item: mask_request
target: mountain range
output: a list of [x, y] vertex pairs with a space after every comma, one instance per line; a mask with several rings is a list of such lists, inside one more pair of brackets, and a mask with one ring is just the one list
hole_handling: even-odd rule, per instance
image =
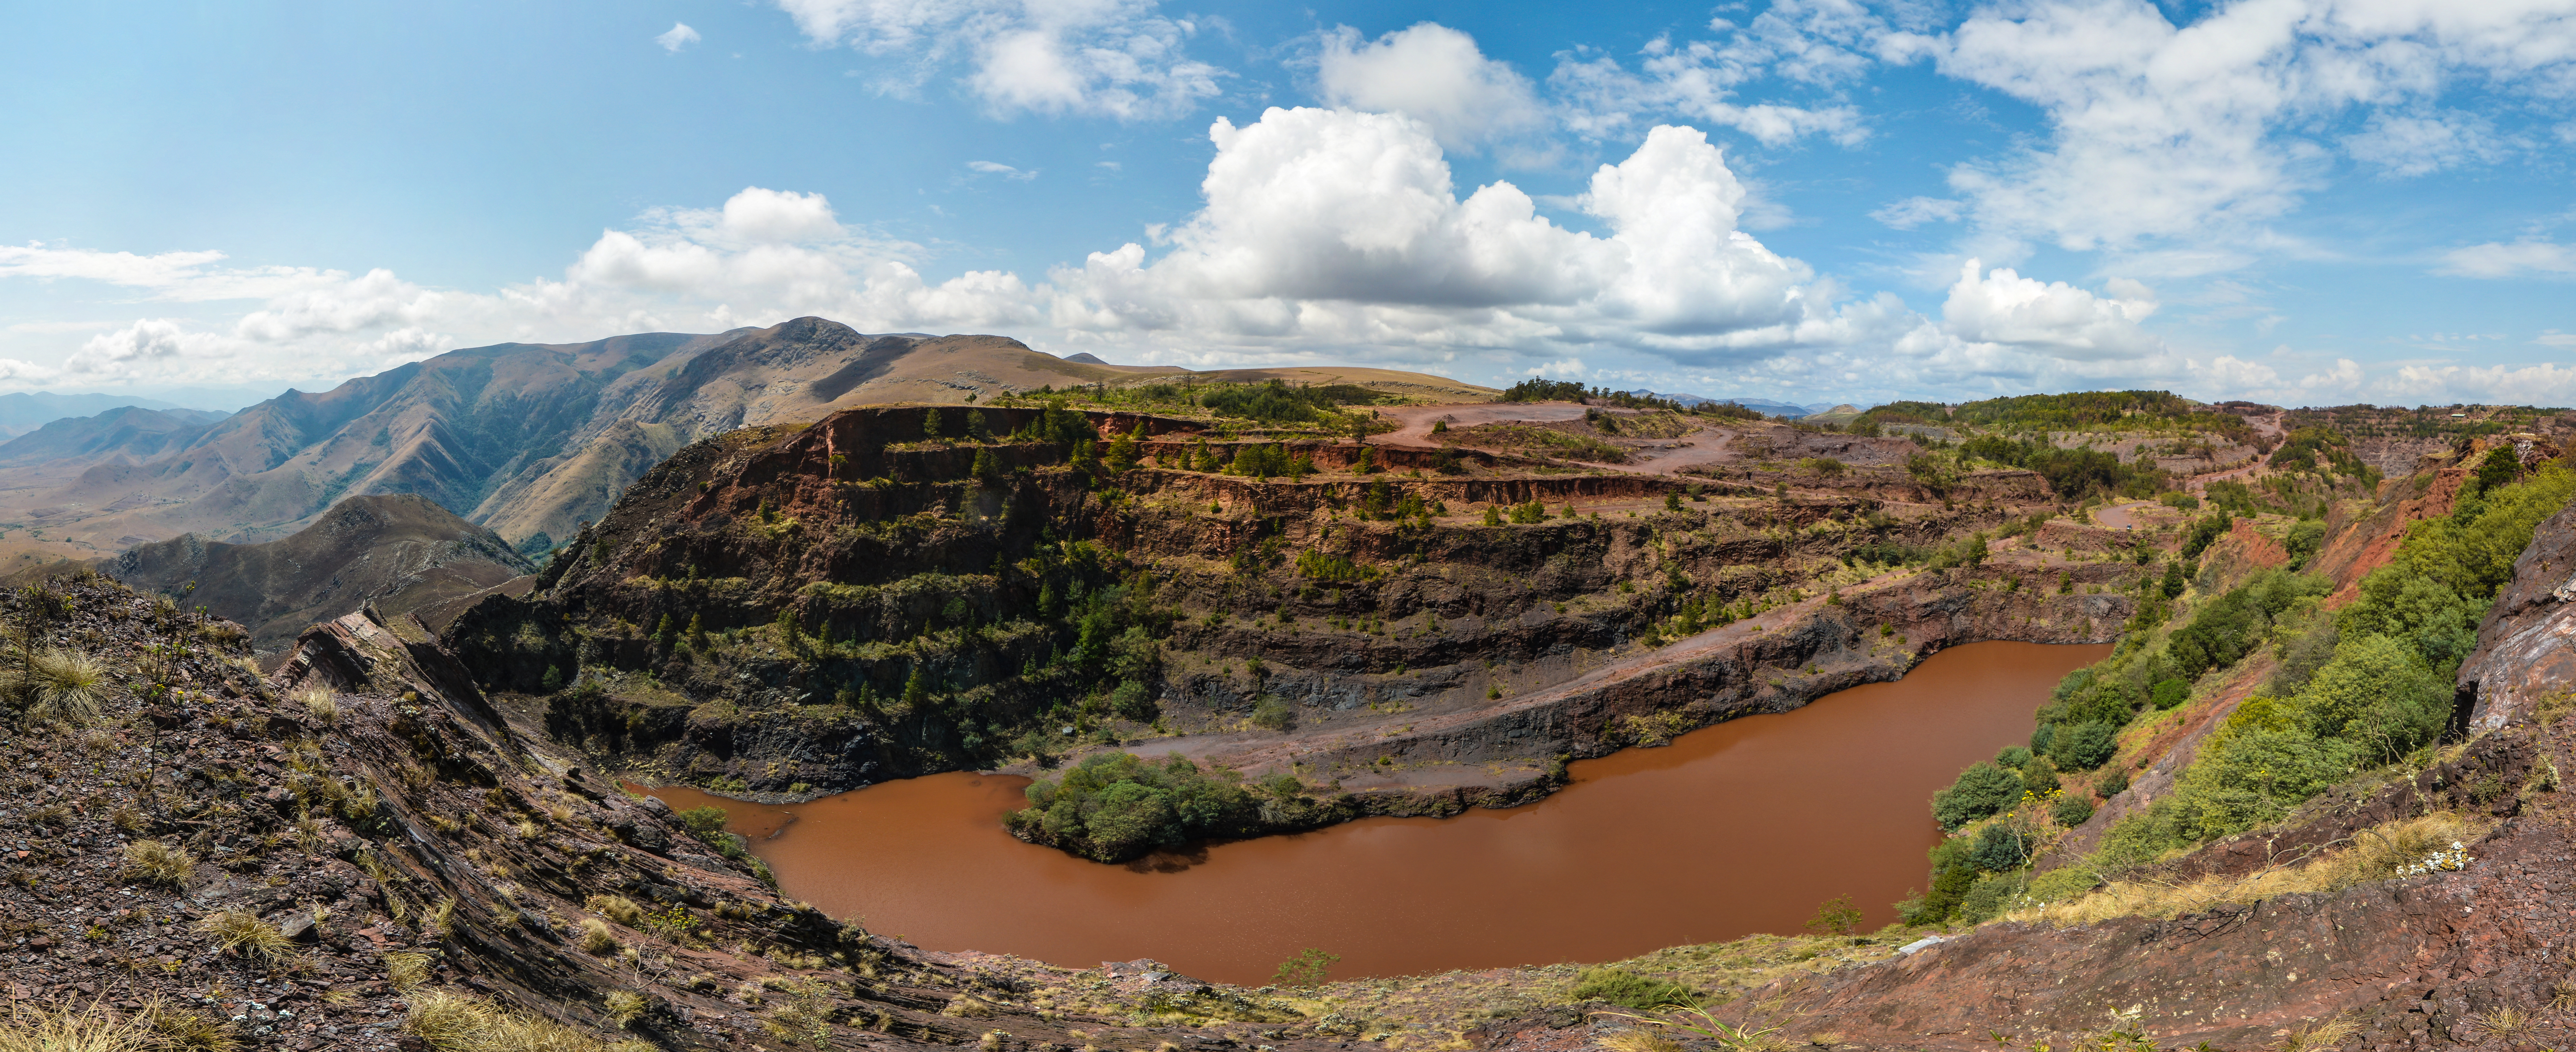
[[291, 391], [224, 417], [177, 409], [128, 408], [48, 425], [0, 445], [0, 537], [23, 530], [53, 556], [94, 557], [192, 532], [207, 540], [244, 543], [280, 538], [310, 524], [345, 496], [415, 493], [529, 551], [545, 550], [603, 514], [623, 488], [653, 464], [693, 441], [744, 426], [811, 420], [852, 405], [912, 402], [951, 403], [1044, 387], [1167, 374], [1226, 380], [1363, 383], [1405, 393], [1478, 399], [1493, 392], [1433, 376], [1374, 369], [1285, 368], [1193, 373], [1173, 366], [1120, 366], [1048, 356], [1004, 336], [867, 335], [826, 319], [809, 317], [715, 334], [644, 333], [571, 344], [510, 343], [456, 350], [317, 393]]
[[[0, 395], [0, 438], [10, 438], [30, 432], [56, 420], [92, 416], [121, 407], [198, 412], [175, 404], [148, 398], [94, 393], [60, 394], [49, 392], [16, 392]], [[229, 414], [219, 411], [210, 411], [217, 418]]]

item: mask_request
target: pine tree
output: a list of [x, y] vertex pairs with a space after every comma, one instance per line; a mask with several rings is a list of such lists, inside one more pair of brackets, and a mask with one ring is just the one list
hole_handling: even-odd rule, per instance
[[936, 407], [926, 410], [923, 420], [925, 436], [933, 439], [941, 437], [941, 426], [940, 415]]
[[708, 642], [701, 615], [693, 613], [688, 623], [687, 634], [689, 645], [693, 650], [700, 651], [707, 649]]
[[906, 683], [903, 696], [905, 706], [916, 711], [928, 700], [929, 688], [924, 669], [916, 665]]

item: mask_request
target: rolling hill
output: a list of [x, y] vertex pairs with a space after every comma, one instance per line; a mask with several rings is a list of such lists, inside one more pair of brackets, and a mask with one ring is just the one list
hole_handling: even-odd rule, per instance
[[232, 545], [191, 534], [137, 547], [104, 562], [100, 568], [137, 590], [181, 598], [250, 629], [255, 650], [279, 652], [307, 627], [372, 605], [386, 615], [417, 612], [533, 572], [537, 568], [496, 535], [417, 495], [366, 495], [343, 500], [309, 526], [279, 541]]

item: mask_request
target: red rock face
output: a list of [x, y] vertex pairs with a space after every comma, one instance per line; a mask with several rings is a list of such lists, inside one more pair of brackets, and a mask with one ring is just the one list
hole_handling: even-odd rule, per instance
[[2516, 563], [2516, 572], [2481, 626], [2479, 647], [2463, 663], [2458, 682], [2463, 701], [2474, 703], [2468, 720], [2472, 732], [2491, 731], [2530, 711], [2551, 695], [2564, 695], [2576, 681], [2576, 508], [2570, 508], [2545, 521]]

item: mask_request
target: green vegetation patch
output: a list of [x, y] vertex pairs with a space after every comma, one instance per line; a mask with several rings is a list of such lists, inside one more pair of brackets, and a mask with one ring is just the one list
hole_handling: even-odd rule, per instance
[[1278, 774], [1250, 787], [1231, 769], [1204, 770], [1177, 752], [1159, 764], [1119, 751], [1088, 756], [1059, 780], [1040, 779], [1025, 790], [1030, 807], [1005, 816], [1006, 824], [1016, 836], [1104, 862], [1126, 861], [1158, 849], [1211, 839], [1248, 836], [1317, 823], [1325, 808], [1303, 795], [1304, 787], [1293, 775]]

